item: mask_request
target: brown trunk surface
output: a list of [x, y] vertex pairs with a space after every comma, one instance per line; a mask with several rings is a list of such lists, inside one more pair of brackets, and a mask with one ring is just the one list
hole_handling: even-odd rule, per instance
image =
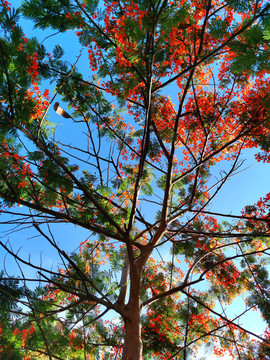
[[130, 283], [130, 296], [129, 301], [126, 308], [125, 325], [125, 337], [124, 341], [123, 350], [122, 360], [142, 360], [142, 353], [143, 345], [142, 347], [141, 328], [141, 304], [140, 300], [141, 286], [140, 272], [133, 268], [130, 273], [131, 282]]
[[125, 322], [125, 338], [124, 342], [122, 360], [141, 360], [142, 358], [142, 344], [141, 333], [140, 312], [134, 311], [134, 313], [130, 315], [126, 321]]

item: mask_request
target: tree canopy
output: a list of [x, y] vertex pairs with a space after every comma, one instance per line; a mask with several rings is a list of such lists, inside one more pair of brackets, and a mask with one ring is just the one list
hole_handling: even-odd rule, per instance
[[[236, 359], [270, 359], [270, 281], [268, 271], [270, 243], [270, 192], [253, 204], [247, 203], [241, 213], [226, 214], [210, 208], [216, 196], [230, 178], [241, 171], [246, 149], [256, 149], [256, 161], [270, 162], [270, 60], [270, 4], [260, 0], [121, 0], [100, 2], [96, 0], [24, 0], [16, 10], [6, 1], [0, 0], [0, 197], [3, 225], [13, 225], [16, 230], [28, 225], [58, 253], [57, 265], [45, 266], [22, 256], [13, 243], [1, 240], [2, 249], [15, 259], [20, 271], [16, 278], [3, 270], [0, 282], [0, 344], [1, 359], [97, 359], [149, 360], [154, 359], [194, 359], [200, 346], [209, 346], [213, 354], [222, 357], [225, 353]], [[90, 236], [74, 242], [74, 252], [64, 251], [65, 239], [56, 240], [52, 229], [63, 224], [86, 230]], [[260, 312], [267, 326], [259, 335], [242, 323], [242, 316], [255, 309]], [[58, 34], [70, 39], [70, 48], [77, 41], [81, 49], [74, 60], [65, 56], [65, 48], [58, 43]], [[30, 37], [25, 34], [22, 19], [30, 19], [42, 37]], [[233, 318], [229, 314], [229, 308], [238, 297], [246, 304]], [[32, 269], [33, 277], [25, 276], [24, 266]], [[46, 48], [47, 43], [54, 44], [52, 52]], [[60, 121], [64, 130], [58, 131]]]

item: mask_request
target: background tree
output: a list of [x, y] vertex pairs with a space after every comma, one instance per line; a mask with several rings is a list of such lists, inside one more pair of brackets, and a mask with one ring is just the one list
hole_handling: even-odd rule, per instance
[[[11, 215], [9, 224], [31, 226], [58, 252], [61, 267], [46, 267], [23, 257], [7, 243], [1, 242], [2, 247], [22, 266], [27, 265], [37, 272], [37, 276], [27, 278], [20, 266], [22, 284], [39, 284], [35, 290], [25, 290], [21, 315], [24, 333], [21, 348], [25, 356], [55, 359], [121, 358], [127, 360], [152, 359], [192, 359], [202, 341], [212, 346], [217, 355], [227, 352], [238, 359], [254, 359], [254, 354], [269, 353], [269, 333], [256, 334], [238, 323], [242, 315], [254, 307], [260, 309], [265, 320], [269, 323], [269, 283], [267, 267], [269, 244], [269, 195], [235, 215], [209, 211], [209, 207], [216, 195], [231, 176], [237, 173], [242, 164], [241, 153], [247, 148], [261, 148], [256, 156], [259, 161], [269, 161], [269, 73], [270, 5], [262, 1], [215, 0], [147, 1], [106, 1], [100, 5], [95, 0], [24, 0], [20, 10], [13, 10], [8, 2], [1, 0], [0, 81], [0, 194], [3, 214]], [[50, 28], [60, 33], [74, 32], [83, 48], [87, 49], [90, 69], [80, 69], [80, 55], [73, 64], [64, 59], [64, 51], [58, 43], [50, 54], [36, 38], [27, 38], [18, 24], [19, 11], [41, 29]], [[89, 230], [89, 235], [72, 254], [68, 254], [53, 236], [52, 227], [66, 223]], [[234, 318], [227, 317], [227, 307], [240, 295], [245, 296], [246, 308]], [[59, 136], [55, 126], [49, 122], [49, 115], [56, 123], [60, 117], [69, 130]], [[224, 162], [224, 171], [215, 182], [211, 176], [220, 162]]]
[[[19, 286], [19, 281], [13, 278], [6, 280], [1, 280], [0, 285], [0, 351], [0, 356], [2, 360], [11, 359], [22, 359], [22, 354], [20, 351], [21, 342], [19, 338], [16, 333], [20, 324], [18, 321], [18, 318], [21, 310], [18, 306], [18, 302], [25, 293], [24, 288]], [[0, 275], [3, 276], [3, 271]]]

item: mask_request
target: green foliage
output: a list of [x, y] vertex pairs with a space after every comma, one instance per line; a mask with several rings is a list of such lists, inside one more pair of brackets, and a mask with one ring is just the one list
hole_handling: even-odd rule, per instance
[[19, 360], [23, 359], [23, 355], [20, 349], [20, 340], [15, 337], [13, 333], [16, 328], [20, 326], [19, 315], [18, 315], [21, 310], [18, 304], [18, 299], [21, 299], [25, 294], [25, 289], [20, 283], [18, 279], [14, 278], [7, 279], [2, 279], [4, 273], [5, 272], [1, 271], [0, 276], [0, 353], [1, 359], [6, 360], [10, 359]]
[[53, 50], [53, 56], [55, 60], [59, 60], [64, 54], [64, 50], [60, 44], [59, 44], [55, 46]]
[[230, 0], [227, 2], [230, 8], [236, 11], [243, 12], [247, 12], [251, 10], [252, 6], [252, 0], [249, 0], [244, 2], [240, 0]]
[[[73, 8], [72, 4], [70, 0], [62, 0], [60, 1], [50, 0], [46, 2], [46, 6], [44, 6], [44, 3], [40, 0], [30, 1], [24, 0], [21, 8], [23, 12], [25, 17], [29, 18], [34, 19], [35, 27], [40, 27], [41, 29], [45, 29], [51, 27], [54, 29], [58, 29], [62, 32], [75, 27], [75, 24], [71, 25], [71, 23], [66, 17], [67, 12]], [[40, 8], [44, 9], [42, 15], [40, 13]]]

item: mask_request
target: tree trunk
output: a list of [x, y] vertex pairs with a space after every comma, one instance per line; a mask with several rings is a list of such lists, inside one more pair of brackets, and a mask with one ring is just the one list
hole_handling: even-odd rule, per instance
[[124, 341], [123, 350], [122, 360], [142, 360], [142, 353], [143, 345], [142, 347], [141, 328], [141, 309], [140, 305], [141, 281], [140, 277], [139, 272], [135, 271], [134, 273], [131, 269], [130, 296], [129, 301], [126, 307], [126, 316], [124, 320], [125, 324], [125, 337]]
[[140, 316], [140, 311], [139, 313], [134, 311], [134, 314], [128, 318], [125, 322], [125, 338], [124, 342], [122, 360], [141, 360], [142, 358], [142, 346]]

